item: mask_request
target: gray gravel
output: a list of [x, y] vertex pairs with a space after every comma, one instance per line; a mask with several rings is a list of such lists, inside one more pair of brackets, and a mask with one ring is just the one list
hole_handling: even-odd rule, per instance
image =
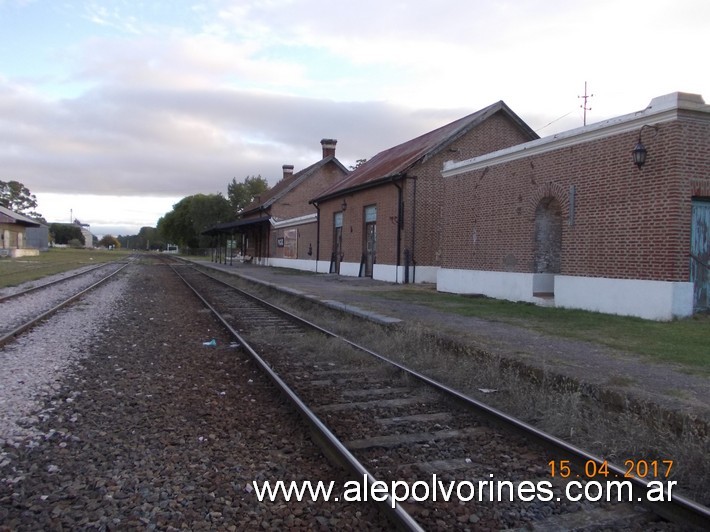
[[[13, 415], [5, 429], [13, 435], [2, 445], [0, 460], [0, 531], [15, 530], [117, 529], [164, 530], [369, 530], [389, 528], [369, 505], [319, 502], [258, 502], [250, 484], [255, 480], [301, 480], [346, 482], [342, 472], [332, 467], [310, 440], [301, 421], [244, 353], [231, 345], [230, 339], [164, 265], [136, 264], [73, 311], [66, 312], [31, 334], [11, 355], [27, 375], [35, 372], [33, 356], [41, 356], [44, 377], [26, 381], [26, 406], [8, 409]], [[11, 428], [13, 420], [28, 425], [21, 429]], [[71, 315], [72, 329], [66, 326], [64, 314]], [[214, 339], [216, 347], [204, 347], [203, 342]]]
[[[118, 269], [119, 265], [109, 264], [80, 276], [26, 294], [0, 303], [0, 334], [5, 334], [37, 316], [51, 309], [73, 295], [101, 280], [108, 272]], [[14, 293], [39, 284], [35, 282], [17, 286]]]
[[[76, 361], [88, 354], [85, 346], [110, 319], [120, 295], [126, 288], [127, 278], [124, 277], [87, 295], [80, 305], [65, 310], [59, 313], [54, 320], [23, 335], [0, 351], [0, 365], [4, 369], [0, 375], [0, 443], [16, 443], [28, 437], [40, 436], [34, 424], [45, 400], [59, 389], [61, 380], [67, 376]], [[81, 278], [68, 281], [69, 286], [57, 286], [3, 303], [0, 307], [0, 322], [20, 325], [25, 320], [49, 309], [81, 286], [87, 286], [98, 279], [98, 275], [91, 274], [89, 279]]]

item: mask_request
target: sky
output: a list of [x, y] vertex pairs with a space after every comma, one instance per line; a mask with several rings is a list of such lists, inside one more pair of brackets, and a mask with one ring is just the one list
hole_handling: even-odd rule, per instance
[[356, 0], [0, 0], [0, 181], [21, 181], [38, 199], [37, 211], [49, 221], [81, 220], [98, 236], [136, 234], [141, 226], [152, 226], [182, 198], [196, 193], [226, 195], [228, 183], [261, 174], [273, 186], [282, 175], [282, 164], [294, 164], [296, 172], [320, 159], [322, 138], [338, 139], [336, 155], [346, 166], [502, 100], [542, 137], [583, 125], [585, 82], [587, 86], [587, 124], [644, 109], [654, 97], [678, 91], [700, 94], [710, 103], [710, 71], [705, 64], [710, 46], [710, 3], [705, 0], [452, 0], [408, 1]]

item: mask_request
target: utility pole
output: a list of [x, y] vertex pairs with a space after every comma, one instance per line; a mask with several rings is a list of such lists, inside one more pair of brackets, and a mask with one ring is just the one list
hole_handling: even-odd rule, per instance
[[594, 96], [594, 94], [588, 94], [587, 87], [587, 83], [585, 80], [584, 89], [584, 95], [577, 98], [583, 98], [583, 104], [580, 106], [583, 110], [583, 124], [585, 127], [587, 122], [586, 119], [587, 115], [587, 111], [591, 111], [591, 107], [587, 107], [588, 99]]

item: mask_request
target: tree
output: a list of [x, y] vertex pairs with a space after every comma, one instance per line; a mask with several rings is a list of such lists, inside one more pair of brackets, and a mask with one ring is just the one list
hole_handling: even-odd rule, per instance
[[34, 211], [37, 207], [37, 201], [35, 195], [30, 193], [29, 189], [21, 183], [17, 181], [0, 181], [0, 205], [14, 212], [34, 218], [42, 219], [42, 216]]
[[256, 198], [262, 194], [270, 188], [267, 181], [260, 176], [247, 176], [242, 183], [237, 183], [235, 178], [233, 178], [227, 189], [230, 203], [235, 212], [239, 212]]
[[121, 247], [121, 245], [117, 238], [110, 235], [104, 235], [97, 244], [101, 247], [104, 247], [110, 249], [114, 248], [117, 249]]
[[137, 238], [137, 248], [142, 249], [151, 249], [149, 250], [163, 249], [165, 245], [156, 228], [144, 226], [140, 229]]
[[73, 224], [66, 224], [54, 223], [49, 226], [50, 239], [54, 244], [63, 245], [68, 245], [73, 240], [78, 240], [83, 247], [85, 239], [81, 231], [81, 227]]
[[229, 201], [220, 194], [198, 194], [184, 198], [174, 205], [172, 210], [159, 219], [157, 228], [160, 236], [168, 242], [177, 244], [183, 247], [192, 248], [209, 247], [210, 239], [201, 233], [207, 229], [219, 223], [231, 221], [235, 218]]
[[367, 162], [367, 159], [363, 159], [365, 158], [361, 159], [357, 159], [355, 165], [350, 165], [349, 168], [352, 171], [356, 170], [358, 168]]

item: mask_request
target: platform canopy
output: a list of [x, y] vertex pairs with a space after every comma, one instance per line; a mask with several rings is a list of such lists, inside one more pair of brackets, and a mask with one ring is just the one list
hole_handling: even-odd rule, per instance
[[203, 235], [214, 236], [222, 234], [230, 234], [237, 232], [236, 229], [261, 224], [268, 223], [271, 217], [269, 216], [264, 216], [257, 218], [251, 218], [218, 224], [202, 232]]

